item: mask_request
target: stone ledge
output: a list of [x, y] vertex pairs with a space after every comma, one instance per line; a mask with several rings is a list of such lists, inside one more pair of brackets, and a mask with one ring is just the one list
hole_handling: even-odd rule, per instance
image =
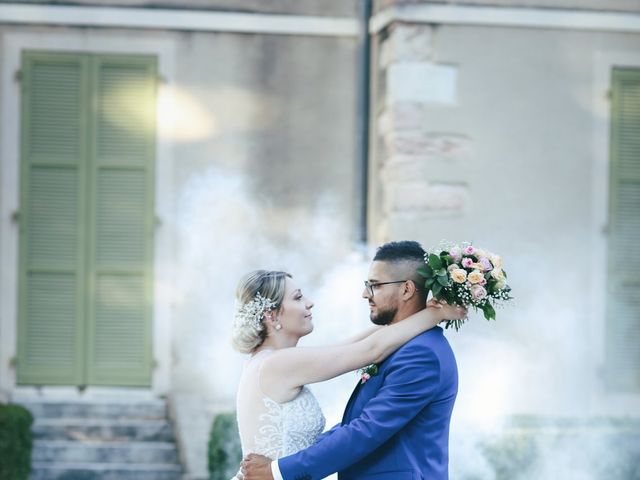
[[33, 462], [54, 462], [71, 463], [75, 462], [96, 463], [141, 464], [179, 464], [178, 454], [176, 444], [169, 442], [129, 442], [118, 443], [111, 441], [101, 441], [81, 442], [66, 440], [36, 440], [34, 443]]
[[399, 157], [419, 159], [441, 158], [449, 160], [454, 159], [467, 158], [471, 150], [471, 142], [470, 138], [462, 134], [430, 132], [422, 131], [405, 131], [397, 130], [385, 136], [385, 146], [389, 157]]
[[45, 462], [33, 462], [30, 480], [54, 480], [58, 479], [91, 480], [177, 480], [183, 479], [183, 473], [180, 467], [176, 465], [133, 465], [77, 463], [63, 463], [52, 465]]

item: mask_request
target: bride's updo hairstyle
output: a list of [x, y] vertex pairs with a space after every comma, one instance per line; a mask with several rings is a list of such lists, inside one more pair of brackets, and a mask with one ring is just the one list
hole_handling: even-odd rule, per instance
[[239, 281], [236, 292], [236, 315], [232, 331], [232, 343], [234, 348], [241, 353], [251, 353], [263, 343], [268, 334], [266, 326], [263, 321], [265, 314], [269, 311], [279, 309], [284, 298], [286, 278], [291, 278], [290, 274], [280, 271], [256, 270], [247, 274]]

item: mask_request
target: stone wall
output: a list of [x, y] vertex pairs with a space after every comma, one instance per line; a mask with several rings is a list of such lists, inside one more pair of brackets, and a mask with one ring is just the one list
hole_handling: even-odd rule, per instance
[[430, 118], [433, 110], [456, 106], [458, 66], [434, 61], [433, 28], [427, 25], [394, 24], [380, 41], [377, 69], [375, 123], [377, 135], [377, 153], [374, 161], [372, 195], [375, 212], [373, 216], [374, 237], [378, 243], [394, 236], [389, 223], [413, 215], [422, 217], [439, 216], [456, 216], [464, 213], [469, 199], [468, 186], [463, 178], [452, 172], [466, 160], [472, 147], [470, 138], [464, 132], [439, 128]]
[[[357, 205], [355, 143], [357, 38], [347, 37], [94, 28], [0, 25], [0, 49], [17, 38], [41, 50], [149, 54], [159, 48], [160, 71], [167, 74], [159, 83], [158, 155], [156, 170], [157, 243], [165, 248], [154, 264], [154, 304], [163, 315], [154, 311], [153, 337], [168, 340], [154, 344], [154, 358], [166, 376], [166, 382], [154, 386], [155, 393], [166, 395], [171, 399], [179, 437], [191, 478], [206, 478], [206, 442], [214, 413], [232, 409], [244, 358], [229, 345], [236, 284], [242, 275], [257, 268], [288, 270], [312, 297], [318, 296], [323, 276], [330, 273], [351, 251], [355, 230]], [[4, 83], [1, 92], [20, 97], [14, 71], [0, 70]], [[2, 155], [0, 175], [19, 171], [19, 157]], [[17, 237], [17, 225], [6, 215], [0, 223], [2, 239]], [[19, 101], [1, 102], [4, 118], [19, 118]], [[4, 359], [15, 355], [13, 343], [0, 356]], [[14, 318], [2, 318], [5, 323], [17, 328]], [[19, 65], [19, 51], [13, 49], [11, 55]], [[311, 13], [303, 9], [291, 13]]]
[[[504, 413], [533, 413], [581, 415], [631, 413], [638, 396], [606, 390], [603, 381], [606, 334], [613, 326], [605, 314], [607, 245], [606, 226], [609, 201], [608, 154], [609, 104], [607, 98], [612, 67], [640, 68], [640, 34], [517, 27], [438, 25], [394, 22], [374, 38], [372, 130], [372, 155], [370, 161], [370, 240], [375, 245], [387, 240], [414, 239], [431, 249], [443, 240], [466, 241], [502, 254], [517, 304], [498, 313], [498, 323], [472, 322], [473, 336], [450, 335], [463, 369], [478, 368], [480, 372], [491, 372], [496, 362], [471, 353], [471, 342], [482, 350], [492, 336], [501, 348], [518, 350], [505, 365], [515, 387], [506, 386]], [[475, 407], [459, 397], [459, 414]], [[472, 379], [459, 390], [473, 396]], [[545, 350], [543, 358], [525, 352]], [[567, 258], [585, 259], [576, 263]], [[562, 264], [561, 279], [556, 273]]]

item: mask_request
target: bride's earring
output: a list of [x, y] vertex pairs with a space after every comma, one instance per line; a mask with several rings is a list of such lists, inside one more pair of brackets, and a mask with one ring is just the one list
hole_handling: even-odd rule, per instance
[[282, 329], [282, 325], [278, 323], [278, 324], [275, 325], [275, 329], [277, 330], [281, 330]]

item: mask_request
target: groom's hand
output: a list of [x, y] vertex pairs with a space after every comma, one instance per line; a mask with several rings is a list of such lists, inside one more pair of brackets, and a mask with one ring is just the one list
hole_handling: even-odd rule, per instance
[[266, 456], [255, 454], [250, 454], [245, 457], [241, 463], [241, 471], [243, 476], [243, 480], [273, 480], [271, 465], [272, 460]]

